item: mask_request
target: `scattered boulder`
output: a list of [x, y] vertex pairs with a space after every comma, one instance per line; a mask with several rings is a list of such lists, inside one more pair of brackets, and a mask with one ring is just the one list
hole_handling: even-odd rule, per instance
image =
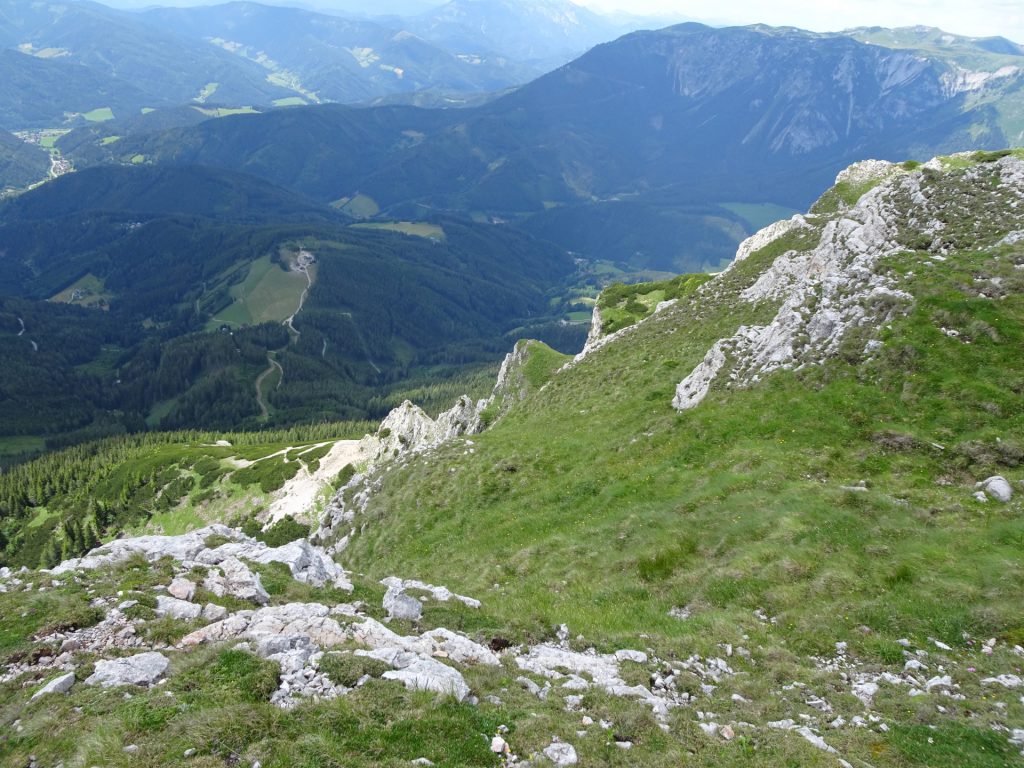
[[420, 590], [430, 593], [431, 598], [439, 602], [447, 602], [453, 599], [469, 607], [477, 609], [481, 608], [481, 602], [473, 598], [454, 593], [444, 586], [436, 586], [416, 580], [405, 580], [392, 576], [381, 580], [382, 585], [399, 590], [406, 590], [413, 589]]
[[50, 570], [50, 574], [59, 574], [74, 570], [90, 570], [109, 565], [115, 565], [126, 561], [135, 555], [141, 555], [149, 562], [155, 562], [166, 556], [178, 561], [192, 560], [206, 548], [205, 540], [211, 536], [221, 536], [231, 539], [246, 538], [239, 531], [220, 524], [216, 524], [178, 536], [146, 536], [114, 540], [93, 550], [83, 557], [67, 560]]
[[807, 726], [802, 726], [795, 728], [796, 732], [815, 747], [826, 752], [835, 754], [837, 751], [825, 742], [821, 737], [816, 734]]
[[868, 708], [872, 705], [873, 698], [880, 688], [876, 682], [870, 681], [854, 683], [852, 688], [853, 694], [858, 699]]
[[155, 611], [160, 618], [165, 616], [180, 620], [193, 620], [199, 618], [203, 610], [201, 606], [181, 599], [160, 595], [156, 597], [157, 603]]
[[305, 539], [300, 539], [276, 548], [269, 547], [262, 542], [246, 538], [241, 541], [234, 541], [200, 553], [196, 558], [197, 562], [206, 565], [220, 565], [225, 559], [247, 560], [254, 563], [266, 564], [277, 562], [287, 565], [292, 576], [296, 580], [317, 587], [330, 586], [350, 592], [353, 588], [346, 572], [321, 549], [312, 545]]
[[266, 605], [270, 600], [269, 596], [262, 584], [259, 576], [235, 556], [227, 556], [217, 564], [220, 572], [211, 571], [204, 581], [204, 587], [218, 597], [228, 595], [260, 605]]
[[1018, 675], [1010, 674], [1003, 674], [996, 677], [992, 677], [986, 678], [981, 681], [983, 685], [988, 685], [997, 684], [1009, 689], [1024, 687], [1024, 679]]
[[469, 694], [470, 690], [462, 676], [457, 670], [432, 658], [394, 648], [384, 648], [374, 651], [356, 651], [356, 655], [364, 656], [382, 661], [395, 668], [381, 675], [384, 679], [401, 681], [409, 690], [425, 690], [453, 696], [461, 703]]
[[614, 655], [615, 659], [619, 661], [627, 661], [642, 664], [646, 664], [648, 659], [647, 654], [642, 652], [633, 650], [623, 649], [615, 652]]
[[578, 757], [575, 748], [570, 744], [558, 741], [553, 741], [550, 745], [543, 750], [543, 754], [553, 763], [557, 766], [568, 766], [578, 764]]
[[383, 607], [388, 612], [388, 617], [415, 622], [419, 621], [422, 616], [422, 602], [400, 590], [390, 586], [383, 599]]
[[146, 652], [133, 656], [96, 662], [94, 674], [85, 680], [86, 685], [99, 685], [103, 687], [112, 687], [124, 685], [149, 686], [163, 676], [169, 665], [169, 661], [163, 654], [156, 652]]
[[[352, 591], [352, 585], [345, 571], [320, 548], [313, 546], [307, 539], [300, 539], [279, 547], [273, 548], [224, 525], [216, 524], [179, 536], [147, 536], [115, 540], [93, 550], [84, 557], [67, 560], [49, 571], [53, 575], [75, 570], [88, 570], [124, 562], [136, 555], [142, 555], [149, 562], [155, 562], [164, 557], [170, 557], [188, 566], [197, 563], [204, 565], [218, 565], [228, 558], [264, 564], [279, 562], [286, 564], [294, 579], [317, 587], [330, 586], [348, 591]], [[187, 579], [176, 579], [171, 586], [186, 597], [170, 592], [175, 598], [188, 599], [194, 598], [194, 590], [189, 597]], [[212, 535], [230, 541], [212, 549], [205, 544]]]
[[176, 577], [168, 587], [167, 592], [173, 597], [185, 601], [191, 601], [195, 594], [196, 586], [192, 581], [183, 577]]
[[465, 664], [482, 664], [497, 667], [501, 662], [497, 655], [487, 648], [463, 636], [442, 628], [429, 631], [420, 636], [403, 637], [393, 632], [375, 619], [365, 618], [362, 623], [351, 626], [353, 639], [373, 649], [395, 648], [427, 656], [440, 655], [456, 663]]
[[75, 681], [75, 672], [70, 672], [53, 679], [36, 692], [31, 698], [34, 700], [46, 694], [53, 693], [58, 693], [63, 694], [69, 692]]
[[352, 635], [329, 615], [330, 611], [326, 606], [315, 603], [290, 603], [285, 605], [268, 607], [253, 611], [239, 611], [220, 621], [197, 630], [184, 637], [180, 643], [184, 646], [198, 645], [207, 642], [218, 642], [236, 639], [253, 641], [258, 647], [262, 642], [275, 638], [297, 636], [306, 637], [321, 648], [344, 644]]
[[987, 478], [979, 483], [975, 486], [980, 489], [986, 494], [993, 499], [1003, 503], [1011, 501], [1013, 494], [1013, 489], [1009, 482], [1002, 476], [998, 475]]
[[225, 607], [211, 603], [207, 603], [204, 607], [201, 615], [203, 619], [213, 622], [221, 621], [227, 617], [229, 613]]

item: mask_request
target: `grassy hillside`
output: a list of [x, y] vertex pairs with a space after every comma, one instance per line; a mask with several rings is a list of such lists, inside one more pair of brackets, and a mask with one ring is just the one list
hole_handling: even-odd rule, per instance
[[586, 327], [559, 325], [566, 309], [560, 298], [574, 271], [569, 256], [555, 247], [506, 228], [440, 219], [430, 225], [353, 228], [345, 215], [255, 178], [210, 167], [99, 167], [68, 175], [7, 202], [0, 210], [0, 232], [6, 248], [0, 256], [0, 344], [7, 362], [0, 376], [0, 434], [76, 441], [148, 427], [230, 429], [344, 418], [383, 417], [388, 397], [428, 371], [443, 378], [497, 361], [511, 342], [505, 334], [525, 327], [566, 349], [579, 348]]
[[[959, 222], [953, 251], [937, 263], [913, 244], [884, 262], [884, 269], [916, 298], [911, 311], [883, 330], [884, 352], [867, 360], [853, 341], [836, 359], [798, 371], [780, 371], [747, 388], [715, 388], [699, 408], [679, 413], [669, 406], [675, 386], [717, 340], [743, 325], [766, 323], [778, 308], [770, 302], [751, 305], [738, 298], [784, 249], [809, 247], [789, 237], [765, 247], [725, 274], [568, 370], [563, 370], [478, 438], [469, 454], [462, 441], [392, 472], [375, 498], [343, 560], [377, 578], [396, 570], [489, 596], [486, 631], [511, 632], [516, 640], [540, 638], [562, 621], [598, 647], [621, 647], [641, 637], [664, 658], [711, 653], [721, 644], [756, 646], [745, 697], [758, 703], [737, 705], [724, 690], [702, 706], [745, 720], [780, 718], [770, 691], [795, 680], [825, 692], [811, 656], [829, 656], [840, 640], [866, 665], [902, 665], [902, 637], [923, 648], [935, 637], [968, 656], [957, 672], [977, 684], [973, 669], [978, 641], [991, 637], [1012, 646], [1024, 640], [1020, 590], [1024, 525], [1018, 496], [1008, 505], [979, 504], [973, 483], [997, 472], [1019, 481], [1024, 425], [1019, 395], [1024, 373], [1018, 347], [1024, 336], [1024, 244], [993, 246], [1020, 216], [1003, 207], [998, 215]], [[990, 754], [988, 723], [999, 715], [992, 700], [970, 699], [970, 711], [949, 718], [893, 689], [884, 696], [888, 732], [838, 731], [825, 737], [843, 754], [862, 755], [874, 765], [1001, 765], [1015, 761], [1005, 747]], [[738, 747], [705, 763], [773, 764], [770, 757]], [[964, 178], [960, 170], [934, 182], [954, 191]], [[990, 281], [1002, 287], [995, 301], [974, 287]], [[686, 606], [690, 618], [680, 621], [669, 610]]]
[[[4, 565], [37, 567], [82, 554], [105, 540], [131, 532], [177, 535], [214, 521], [231, 520], [233, 525], [250, 529], [265, 513], [287, 482], [303, 472], [315, 475], [337, 441], [361, 438], [373, 426], [368, 422], [323, 423], [286, 430], [245, 433], [174, 432], [112, 438], [66, 449], [9, 469], [0, 478], [0, 558]], [[319, 481], [321, 497], [329, 498], [339, 485], [336, 473]], [[309, 519], [293, 538], [308, 534]]]
[[[356, 650], [363, 641], [337, 642], [321, 667], [335, 680], [364, 683], [334, 700], [308, 699], [285, 711], [267, 703], [282, 670], [271, 660], [229, 645], [160, 647], [172, 660], [167, 684], [123, 694], [82, 684], [97, 657], [78, 653], [78, 680], [67, 697], [29, 701], [44, 679], [42, 638], [55, 627], [90, 626], [103, 617], [87, 603], [91, 595], [138, 599], [134, 632], [171, 645], [198, 625], [153, 617], [151, 589], [168, 583], [174, 564], [140, 560], [63, 581], [30, 572], [1, 597], [0, 648], [13, 675], [1, 683], [0, 722], [23, 726], [0, 746], [0, 759], [99, 760], [115, 766], [219, 764], [400, 766], [422, 757], [443, 766], [509, 764], [486, 747], [499, 734], [517, 755], [541, 766], [554, 738], [572, 745], [580, 766], [833, 766], [1002, 768], [1021, 764], [1019, 678], [1024, 650], [1024, 520], [1022, 505], [1024, 343], [1024, 164], [1004, 152], [961, 156], [920, 167], [861, 168], [821, 199], [815, 213], [751, 247], [725, 273], [609, 290], [597, 304], [618, 334], [574, 362], [537, 342], [522, 342], [504, 376], [504, 397], [484, 413], [487, 430], [377, 467], [366, 507], [355, 501], [360, 479], [338, 497], [355, 514], [328, 537], [348, 537], [336, 558], [353, 572], [353, 595], [292, 582], [284, 571], [260, 567], [272, 604], [315, 601], [329, 607], [356, 599], [341, 623], [382, 616], [383, 576], [420, 579], [481, 600], [479, 609], [428, 598], [419, 622], [391, 621], [391, 630], [411, 636], [442, 625], [504, 652], [498, 665], [455, 663], [446, 649], [428, 657], [459, 669], [474, 697], [464, 701], [400, 688]], [[723, 338], [778, 326], [788, 306], [809, 317], [829, 308], [854, 312], [834, 348], [797, 337], [792, 366], [764, 372], [734, 346], [702, 402], [684, 411], [671, 405], [678, 386]], [[977, 498], [976, 482], [999, 472], [1016, 491], [1010, 502]], [[574, 664], [613, 663], [621, 681], [610, 688]], [[856, 243], [844, 280], [830, 287], [829, 259]], [[48, 522], [47, 515], [27, 506], [11, 532]], [[146, 466], [162, 449], [130, 457], [111, 477]], [[556, 655], [546, 675], [523, 665], [538, 650]], [[199, 474], [219, 458], [211, 454], [192, 467]], [[267, 454], [239, 443], [232, 455]], [[780, 293], [760, 291], [777, 277]], [[672, 705], [660, 713], [647, 696]]]

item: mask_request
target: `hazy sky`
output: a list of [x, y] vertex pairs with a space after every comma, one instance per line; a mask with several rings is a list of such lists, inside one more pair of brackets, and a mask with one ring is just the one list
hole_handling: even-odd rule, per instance
[[717, 24], [741, 24], [762, 23], [793, 26], [818, 31], [835, 31], [856, 26], [909, 26], [921, 24], [968, 36], [985, 36], [1000, 35], [1024, 44], [1024, 0], [775, 0], [768, 2], [753, 0], [733, 0], [712, 5], [705, 1], [689, 0], [574, 0], [580, 4], [600, 10], [620, 10], [638, 14], [655, 14], [699, 20]]

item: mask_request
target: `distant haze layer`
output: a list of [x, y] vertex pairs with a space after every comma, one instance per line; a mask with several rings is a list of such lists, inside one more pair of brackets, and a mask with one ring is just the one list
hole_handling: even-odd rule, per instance
[[627, 11], [631, 13], [693, 19], [712, 24], [742, 24], [763, 23], [776, 26], [792, 26], [822, 32], [870, 25], [892, 27], [923, 25], [938, 27], [959, 34], [979, 37], [1002, 36], [1019, 43], [1024, 41], [1024, 5], [1017, 0], [977, 0], [969, 4], [956, 0], [863, 0], [851, 3], [840, 0], [781, 0], [768, 4], [754, 0], [738, 0], [718, 7], [710, 17], [707, 3], [692, 0], [576, 0], [579, 4], [600, 12]]

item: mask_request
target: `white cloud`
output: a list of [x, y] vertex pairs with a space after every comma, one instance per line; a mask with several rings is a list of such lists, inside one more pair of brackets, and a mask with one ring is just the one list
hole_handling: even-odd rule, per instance
[[970, 36], [1002, 36], [1024, 44], [1024, 4], [1019, 0], [975, 0], [969, 3], [964, 0], [861, 0], [854, 2], [839, 0], [776, 0], [770, 3], [753, 0], [738, 0], [713, 6], [694, 0], [574, 0], [580, 4], [603, 10], [619, 10], [637, 14], [653, 14], [681, 19], [690, 19], [716, 24], [742, 25], [760, 23], [782, 26], [793, 26], [816, 31], [836, 31], [857, 26], [882, 26], [889, 27], [921, 25], [938, 27], [952, 33]]

